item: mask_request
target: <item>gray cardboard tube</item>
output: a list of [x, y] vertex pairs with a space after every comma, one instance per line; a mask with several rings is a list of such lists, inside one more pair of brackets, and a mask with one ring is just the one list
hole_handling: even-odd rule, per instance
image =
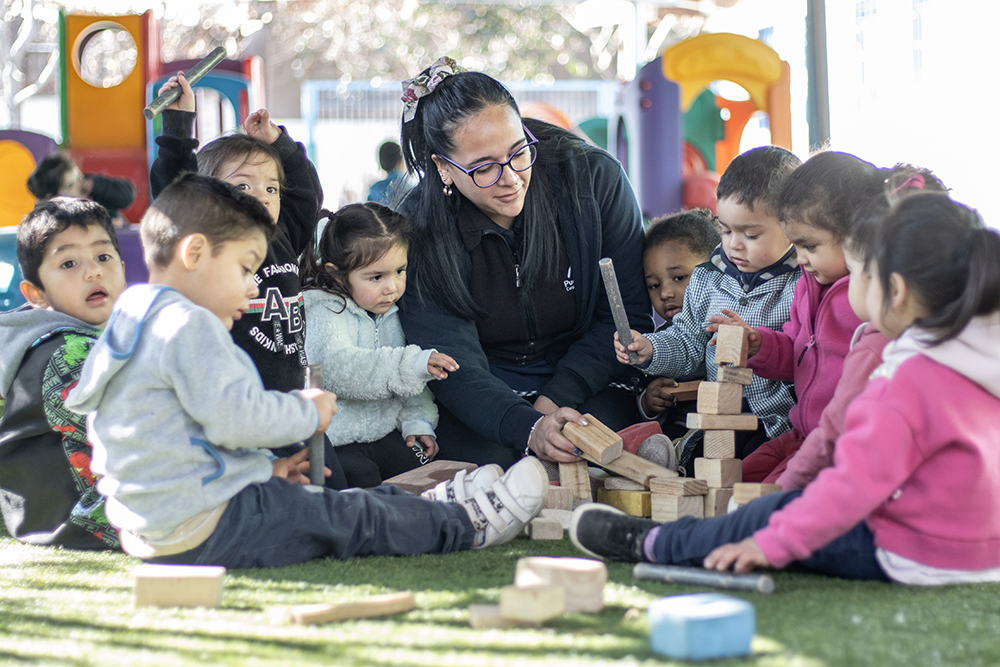
[[[313, 435], [309, 438], [310, 481], [311, 485], [323, 486], [325, 482], [324, 468], [325, 464], [324, 433], [320, 432]], [[318, 364], [306, 366], [306, 388], [321, 388], [322, 382], [322, 366]]]
[[[219, 46], [185, 73], [185, 77], [190, 85], [194, 85], [207, 73], [219, 64], [225, 57], [227, 52], [224, 47]], [[153, 119], [180, 96], [180, 87], [178, 86], [160, 95], [142, 111], [146, 119]]]
[[[615, 324], [619, 339], [622, 345], [627, 348], [633, 341], [627, 316], [623, 303], [613, 263], [610, 258], [604, 258], [599, 261], [599, 266], [601, 271]], [[632, 351], [628, 351], [629, 363], [635, 366], [639, 362], [637, 354]]]
[[774, 591], [774, 585], [773, 578], [768, 575], [742, 575], [699, 568], [662, 565], [649, 563], [637, 563], [633, 569], [633, 576], [639, 579], [657, 581], [669, 583], [705, 586], [722, 589], [755, 592], [768, 594]]

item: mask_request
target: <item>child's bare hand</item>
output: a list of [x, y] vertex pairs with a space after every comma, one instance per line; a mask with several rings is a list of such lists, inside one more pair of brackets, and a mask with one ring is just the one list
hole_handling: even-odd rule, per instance
[[[273, 460], [273, 477], [280, 477], [296, 484], [306, 485], [310, 484], [309, 472], [310, 470], [310, 463], [308, 460], [309, 452], [309, 448], [305, 448], [300, 451], [287, 458], [281, 458]], [[329, 468], [324, 467], [324, 476], [329, 477], [332, 473]]]
[[459, 366], [455, 360], [449, 356], [438, 352], [432, 352], [428, 360], [427, 370], [431, 374], [439, 379], [447, 379], [448, 373], [458, 370]]
[[246, 120], [244, 126], [245, 131], [251, 136], [264, 142], [270, 144], [277, 140], [281, 135], [281, 129], [270, 120], [269, 114], [264, 108], [249, 115]]
[[[711, 324], [706, 327], [706, 332], [710, 333], [714, 333], [718, 331], [719, 325], [732, 325], [744, 327], [744, 337], [748, 344], [748, 356], [752, 356], [759, 351], [761, 343], [761, 334], [748, 324], [733, 310], [721, 308], [722, 315], [717, 315], [709, 317]], [[715, 345], [716, 341], [714, 337], [710, 340], [709, 345]]]
[[643, 411], [647, 415], [656, 415], [676, 405], [676, 397], [669, 390], [669, 388], [678, 386], [676, 380], [668, 378], [656, 378], [648, 385], [641, 398]]
[[180, 86], [181, 93], [177, 100], [170, 104], [166, 109], [185, 111], [192, 112], [196, 111], [196, 98], [193, 90], [184, 76], [183, 71], [179, 71], [177, 74], [169, 78], [159, 89], [158, 94], [162, 94]]
[[312, 388], [301, 391], [304, 396], [315, 403], [320, 415], [320, 425], [315, 433], [321, 433], [325, 432], [329, 425], [333, 415], [337, 412], [336, 396], [333, 392], [329, 392], [318, 388]]
[[751, 535], [738, 543], [731, 543], [718, 547], [708, 554], [704, 561], [704, 568], [722, 571], [726, 571], [732, 568], [734, 572], [743, 574], [749, 572], [755, 567], [770, 567], [768, 560]]
[[406, 445], [409, 449], [413, 449], [419, 442], [419, 446], [428, 459], [432, 459], [438, 454], [439, 448], [435, 437], [431, 435], [421, 435], [419, 436], [411, 435], [406, 437]]
[[614, 335], [614, 344], [617, 360], [621, 363], [626, 364], [630, 364], [628, 352], [629, 351], [635, 352], [638, 357], [638, 363], [642, 364], [649, 360], [652, 356], [653, 350], [651, 342], [644, 336], [635, 330], [631, 330], [631, 334], [634, 342], [628, 346], [628, 351], [621, 343], [617, 331]]

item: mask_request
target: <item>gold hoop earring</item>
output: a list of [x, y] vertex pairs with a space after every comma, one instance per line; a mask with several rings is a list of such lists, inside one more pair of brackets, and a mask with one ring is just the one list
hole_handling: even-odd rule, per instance
[[445, 184], [443, 188], [443, 192], [445, 196], [451, 196], [452, 194], [452, 188], [450, 184]]

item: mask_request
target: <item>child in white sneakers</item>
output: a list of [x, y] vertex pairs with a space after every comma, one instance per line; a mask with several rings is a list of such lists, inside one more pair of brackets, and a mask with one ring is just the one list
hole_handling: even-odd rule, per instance
[[286, 458], [274, 459], [267, 450], [323, 432], [337, 408], [334, 394], [318, 389], [290, 392], [266, 391], [249, 357], [238, 349], [227, 332], [258, 292], [253, 275], [265, 257], [274, 222], [259, 201], [214, 178], [187, 173], [165, 189], [144, 217], [141, 230], [151, 282], [123, 292], [66, 405], [87, 416], [94, 449], [93, 469], [102, 476], [97, 489], [107, 497], [107, 518], [120, 529], [123, 548], [132, 555], [152, 562], [210, 564], [244, 568], [288, 565], [317, 558], [450, 552], [508, 542], [541, 509], [549, 480], [537, 459], [526, 458], [500, 478], [492, 466], [429, 492], [428, 496], [458, 501], [442, 502], [416, 496], [388, 484], [369, 491], [341, 491], [307, 485], [308, 448]]

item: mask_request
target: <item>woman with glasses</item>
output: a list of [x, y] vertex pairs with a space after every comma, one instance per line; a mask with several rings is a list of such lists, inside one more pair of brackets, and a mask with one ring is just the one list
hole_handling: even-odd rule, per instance
[[413, 221], [416, 232], [409, 256], [409, 290], [402, 306], [402, 321], [408, 342], [452, 356], [461, 367], [446, 380], [430, 384], [440, 406], [439, 440], [442, 458], [509, 465], [530, 449], [545, 461], [578, 461], [573, 445], [560, 434], [563, 424], [589, 412], [615, 430], [639, 421], [633, 387], [638, 380], [636, 370], [616, 364], [613, 346], [614, 325], [597, 262], [603, 257], [613, 258], [630, 324], [642, 332], [652, 328], [642, 271], [642, 224], [634, 194], [617, 160], [572, 134], [540, 121], [521, 118], [516, 102], [499, 82], [482, 73], [464, 71], [451, 59], [443, 58], [404, 85], [401, 143], [408, 170], [418, 181], [399, 206]]

